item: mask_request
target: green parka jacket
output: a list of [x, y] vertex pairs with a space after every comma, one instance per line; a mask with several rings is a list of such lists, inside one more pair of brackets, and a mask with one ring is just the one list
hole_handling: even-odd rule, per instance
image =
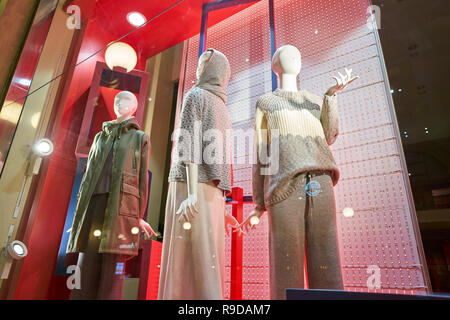
[[148, 135], [141, 130], [136, 118], [134, 117], [119, 123], [112, 121], [104, 122], [102, 129], [95, 137], [88, 156], [87, 167], [81, 183], [71, 232], [67, 249], [67, 253], [79, 251], [79, 240], [83, 231], [83, 225], [90, 200], [109, 152], [113, 147], [112, 164], [110, 186], [100, 244], [99, 253], [110, 253], [134, 256], [138, 253], [140, 232], [138, 222], [144, 215], [147, 207], [148, 187], [148, 163], [150, 151], [150, 143]]

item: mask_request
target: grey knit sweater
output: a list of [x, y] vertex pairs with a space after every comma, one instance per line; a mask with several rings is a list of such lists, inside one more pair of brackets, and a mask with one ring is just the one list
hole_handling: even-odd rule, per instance
[[[277, 89], [273, 92], [266, 94], [257, 101], [255, 120], [257, 160], [253, 167], [253, 198], [258, 210], [266, 210], [266, 206], [280, 202], [288, 197], [298, 186], [302, 182], [295, 178], [301, 173], [314, 170], [321, 170], [330, 171], [334, 186], [339, 178], [339, 171], [329, 147], [336, 140], [338, 133], [337, 99], [335, 95], [331, 96], [326, 95], [323, 99], [305, 90], [294, 92]], [[274, 161], [279, 161], [275, 166]], [[270, 166], [272, 171], [267, 170]]]
[[169, 175], [169, 182], [178, 181], [186, 181], [186, 163], [194, 163], [198, 165], [198, 182], [204, 182], [213, 181], [221, 190], [231, 191], [232, 181], [231, 165], [232, 161], [232, 123], [227, 109], [225, 105], [226, 99], [225, 91], [230, 77], [230, 68], [227, 58], [217, 50], [208, 49], [213, 51], [211, 58], [207, 61], [194, 87], [186, 94], [181, 111], [172, 156], [172, 163]]

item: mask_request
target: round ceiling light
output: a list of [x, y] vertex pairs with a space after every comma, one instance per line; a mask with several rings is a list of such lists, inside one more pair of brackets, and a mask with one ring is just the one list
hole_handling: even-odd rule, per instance
[[137, 63], [137, 54], [135, 50], [129, 44], [122, 42], [117, 42], [109, 45], [105, 53], [105, 59], [106, 63], [111, 70], [116, 66], [121, 67], [127, 69], [127, 73], [128, 72], [132, 71], [135, 67]]
[[131, 12], [127, 14], [127, 19], [130, 24], [134, 26], [138, 27], [142, 25], [146, 22], [146, 20], [145, 16], [138, 12]]

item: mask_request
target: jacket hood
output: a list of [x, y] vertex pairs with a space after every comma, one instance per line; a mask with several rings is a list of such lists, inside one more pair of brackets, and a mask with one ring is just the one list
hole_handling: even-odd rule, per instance
[[210, 58], [204, 63], [203, 68], [198, 76], [196, 86], [204, 89], [211, 92], [216, 95], [220, 97], [226, 103], [226, 94], [225, 92], [229, 82], [231, 73], [229, 61], [224, 54], [214, 49], [207, 49], [202, 55], [206, 54], [208, 51], [212, 51]]
[[131, 128], [132, 129], [140, 130], [140, 126], [136, 118], [132, 117], [128, 119], [121, 122], [117, 122], [117, 120], [108, 121], [103, 123], [102, 127], [102, 131], [109, 135], [110, 134], [116, 129], [120, 133], [124, 132], [128, 132]]

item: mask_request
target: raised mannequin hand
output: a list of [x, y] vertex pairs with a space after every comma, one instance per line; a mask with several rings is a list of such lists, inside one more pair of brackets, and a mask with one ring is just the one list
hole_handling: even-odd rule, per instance
[[345, 75], [343, 75], [339, 72], [338, 71], [339, 78], [337, 77], [333, 77], [335, 80], [337, 84], [327, 90], [326, 95], [331, 96], [340, 91], [344, 89], [351, 83], [357, 79], [359, 78], [359, 76], [351, 77], [352, 69], [349, 69], [345, 68]]
[[[182, 202], [179, 208], [175, 214], [180, 215], [178, 221], [183, 224], [189, 221], [195, 217], [195, 214], [198, 214], [197, 199], [198, 199], [197, 194], [198, 172], [198, 168], [196, 164], [191, 163], [187, 163], [186, 165], [187, 183], [188, 195], [187, 199]], [[189, 230], [190, 228], [184, 228]]]
[[148, 238], [151, 238], [152, 235], [158, 236], [159, 234], [154, 231], [150, 225], [144, 219], [140, 218], [138, 223], [139, 225], [140, 230], [143, 231]]
[[250, 214], [241, 224], [234, 228], [239, 228], [241, 229], [243, 233], [249, 232], [251, 230], [258, 224], [261, 217], [264, 213], [264, 211], [256, 210], [255, 208]]

